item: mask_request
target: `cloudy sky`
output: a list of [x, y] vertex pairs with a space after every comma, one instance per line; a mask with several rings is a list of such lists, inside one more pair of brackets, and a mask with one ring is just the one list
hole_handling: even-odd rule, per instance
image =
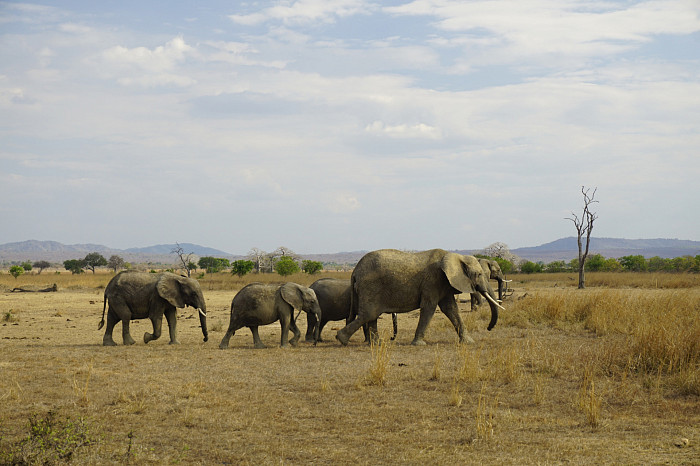
[[103, 244], [117, 249], [187, 241], [242, 255], [254, 247], [270, 251], [281, 245], [305, 254], [391, 247], [405, 249], [476, 249], [500, 240], [513, 248], [539, 245], [574, 233], [573, 224], [564, 218], [582, 209], [581, 186], [597, 188], [595, 237], [700, 239], [700, 0], [617, 1], [581, 0], [399, 1], [348, 0], [220, 1], [67, 1], [0, 2], [0, 243], [31, 239]]

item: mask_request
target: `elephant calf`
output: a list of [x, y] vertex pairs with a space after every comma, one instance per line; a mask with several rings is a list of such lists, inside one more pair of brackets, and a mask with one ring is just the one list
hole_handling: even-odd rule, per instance
[[[230, 338], [234, 335], [235, 331], [245, 326], [249, 327], [253, 335], [255, 348], [265, 348], [258, 334], [258, 326], [271, 324], [279, 320], [281, 324], [281, 347], [296, 346], [301, 335], [293, 318], [293, 309], [300, 309], [315, 316], [317, 322], [314, 332], [314, 340], [318, 341], [321, 310], [315, 292], [311, 289], [291, 282], [282, 285], [255, 283], [250, 284], [241, 289], [232, 300], [229, 327], [218, 348], [224, 349], [228, 347]], [[294, 334], [292, 339], [288, 341], [288, 333], [291, 329]]]
[[[323, 328], [327, 322], [331, 321], [346, 320], [346, 323], [354, 319], [355, 316], [351, 314], [351, 283], [350, 279], [323, 278], [314, 282], [310, 287], [316, 294], [321, 310], [321, 319], [319, 324], [319, 332], [318, 341], [323, 341], [321, 336]], [[307, 313], [307, 330], [305, 338], [307, 342], [314, 342], [314, 331], [318, 321], [313, 313]], [[391, 340], [395, 340], [397, 333], [397, 317], [395, 313], [392, 313], [393, 333]], [[370, 342], [367, 328], [365, 334], [366, 341]]]
[[112, 278], [105, 289], [102, 319], [98, 327], [99, 330], [105, 325], [105, 311], [109, 305], [106, 330], [103, 339], [103, 346], [116, 346], [112, 334], [114, 326], [121, 320], [123, 341], [126, 346], [136, 343], [130, 334], [129, 325], [131, 320], [149, 318], [153, 326], [153, 334], [144, 333], [144, 343], [157, 339], [161, 336], [162, 318], [164, 314], [169, 325], [170, 344], [177, 344], [176, 327], [176, 309], [190, 306], [199, 310], [201, 326], [205, 342], [209, 339], [206, 322], [206, 305], [201, 288], [197, 280], [166, 272], [157, 274], [127, 271], [118, 274]]

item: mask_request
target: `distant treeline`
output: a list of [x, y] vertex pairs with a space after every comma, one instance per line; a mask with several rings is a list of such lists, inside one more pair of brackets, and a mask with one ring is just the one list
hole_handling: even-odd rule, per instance
[[[596, 254], [588, 257], [585, 264], [585, 271], [594, 272], [614, 272], [618, 271], [639, 272], [663, 272], [676, 273], [691, 272], [696, 273], [700, 272], [700, 255], [694, 256], [685, 256], [673, 258], [663, 258], [656, 256], [648, 259], [641, 255], [630, 255], [617, 258], [607, 258], [600, 254]], [[568, 262], [561, 260], [548, 263], [527, 261], [521, 262], [517, 266], [509, 261], [499, 260], [502, 269], [504, 269], [503, 261], [508, 263], [504, 265], [510, 272], [533, 273], [543, 273], [574, 272], [578, 271], [579, 262], [577, 258]]]

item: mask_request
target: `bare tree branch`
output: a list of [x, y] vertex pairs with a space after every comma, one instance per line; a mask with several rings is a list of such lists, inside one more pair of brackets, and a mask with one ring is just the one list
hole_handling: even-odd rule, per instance
[[[594, 188], [592, 194], [590, 188], [586, 189], [583, 185], [581, 189], [584, 201], [583, 211], [580, 217], [572, 211], [572, 216], [564, 218], [572, 221], [577, 231], [577, 240], [579, 264], [579, 281], [578, 288], [581, 289], [585, 288], [585, 276], [584, 272], [585, 262], [589, 253], [590, 240], [594, 222], [599, 217], [596, 213], [591, 211], [591, 204], [598, 203], [595, 199], [597, 188]], [[585, 235], [585, 251], [583, 245], [583, 238]]]

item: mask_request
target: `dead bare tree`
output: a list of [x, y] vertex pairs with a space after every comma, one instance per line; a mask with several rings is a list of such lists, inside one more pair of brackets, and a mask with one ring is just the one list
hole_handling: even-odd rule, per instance
[[[585, 263], [589, 253], [589, 249], [591, 233], [593, 228], [594, 222], [598, 217], [596, 213], [590, 210], [591, 204], [599, 202], [594, 198], [598, 188], [594, 188], [591, 195], [590, 188], [588, 190], [583, 185], [581, 190], [584, 201], [583, 213], [580, 217], [572, 212], [572, 217], [565, 218], [571, 220], [574, 224], [577, 231], [578, 257], [578, 272], [579, 276], [578, 285], [579, 289], [585, 289], [585, 272], [584, 274]], [[585, 250], [583, 247], [583, 238], [585, 234]]]
[[180, 262], [188, 277], [192, 276], [191, 275], [192, 263], [193, 265], [192, 258], [194, 256], [194, 252], [185, 253], [183, 248], [176, 241], [176, 246], [171, 251], [171, 253], [176, 254]]

